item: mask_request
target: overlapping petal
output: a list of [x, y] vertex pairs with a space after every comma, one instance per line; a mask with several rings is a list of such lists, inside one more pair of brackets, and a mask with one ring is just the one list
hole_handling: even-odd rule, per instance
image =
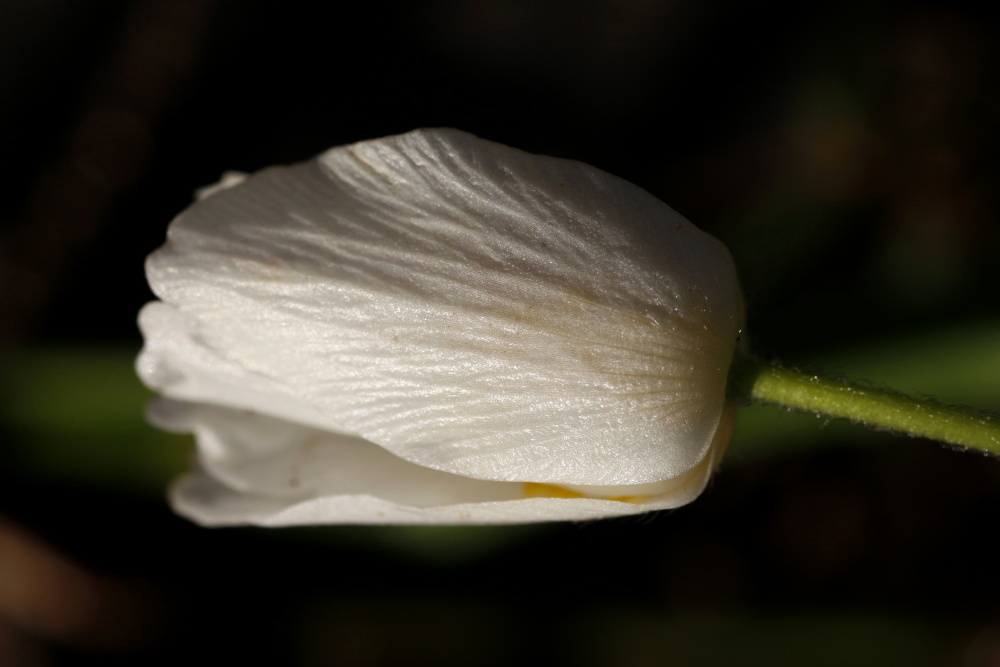
[[521, 523], [531, 521], [576, 520], [618, 516], [677, 507], [693, 500], [703, 490], [728, 435], [723, 433], [705, 461], [661, 489], [659, 495], [623, 500], [592, 498], [566, 492], [550, 498], [531, 484], [479, 480], [425, 468], [400, 459], [383, 448], [357, 437], [337, 434], [241, 410], [161, 399], [150, 407], [150, 421], [167, 430], [195, 433], [199, 444], [199, 470], [176, 483], [171, 495], [176, 510], [205, 525], [249, 524], [275, 526], [322, 523], [403, 524]]

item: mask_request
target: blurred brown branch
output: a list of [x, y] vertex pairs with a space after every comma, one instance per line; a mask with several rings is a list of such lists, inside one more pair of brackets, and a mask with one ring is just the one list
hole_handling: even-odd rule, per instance
[[64, 151], [39, 174], [27, 195], [20, 217], [0, 239], [0, 341], [11, 343], [25, 338], [44, 311], [59, 280], [87, 243], [99, 232], [116, 197], [142, 176], [154, 146], [154, 128], [184, 90], [203, 47], [212, 0], [136, 0], [124, 15], [119, 40], [110, 57], [97, 67], [83, 91], [79, 113]]
[[93, 574], [12, 522], [0, 515], [0, 664], [21, 664], [18, 659], [12, 663], [9, 659], [35, 652], [31, 647], [38, 639], [68, 645], [84, 650], [111, 651], [133, 650], [150, 638], [156, 625], [159, 605], [149, 596], [150, 590], [136, 582], [127, 582]]

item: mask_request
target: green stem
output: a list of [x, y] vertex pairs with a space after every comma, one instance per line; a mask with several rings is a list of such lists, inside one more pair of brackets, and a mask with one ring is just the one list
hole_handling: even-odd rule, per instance
[[878, 429], [884, 429], [975, 449], [1000, 456], [1000, 419], [969, 409], [942, 405], [930, 400], [920, 399], [890, 391], [861, 386], [842, 380], [832, 379], [743, 358], [734, 363], [730, 393], [759, 402], [775, 404], [795, 410], [811, 412], [837, 418], [844, 418]]

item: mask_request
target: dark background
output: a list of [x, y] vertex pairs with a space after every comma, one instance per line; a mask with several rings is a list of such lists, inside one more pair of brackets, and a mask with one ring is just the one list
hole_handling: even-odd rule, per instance
[[166, 482], [184, 468], [191, 444], [145, 427], [140, 414], [148, 396], [129, 368], [140, 345], [134, 314], [151, 297], [142, 273], [143, 257], [162, 242], [168, 220], [226, 169], [249, 170], [305, 159], [331, 146], [429, 126], [452, 126], [533, 152], [579, 159], [636, 182], [730, 245], [749, 301], [749, 340], [762, 355], [993, 410], [1000, 410], [1000, 336], [997, 199], [1000, 116], [997, 21], [964, 3], [837, 2], [790, 5], [712, 0], [470, 1], [350, 4], [259, 0], [8, 0], [0, 6], [0, 360], [0, 665], [237, 664], [443, 665], [537, 663], [585, 665], [1000, 665], [1000, 576], [997, 572], [1000, 469], [993, 459], [762, 407], [747, 408], [728, 460], [701, 500], [681, 510], [641, 519], [507, 528], [414, 529], [337, 527], [292, 530], [200, 529], [170, 514], [162, 497]]

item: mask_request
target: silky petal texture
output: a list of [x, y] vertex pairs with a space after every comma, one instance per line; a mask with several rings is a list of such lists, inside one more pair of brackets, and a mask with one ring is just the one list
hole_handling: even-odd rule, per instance
[[308, 162], [233, 178], [173, 220], [166, 245], [148, 259], [147, 276], [161, 302], [148, 305], [139, 318], [147, 343], [137, 365], [144, 382], [171, 398], [245, 409], [330, 432], [362, 437], [417, 465], [476, 479], [584, 485], [626, 485], [656, 482], [679, 476], [705, 460], [722, 415], [727, 374], [743, 320], [742, 299], [731, 259], [725, 248], [647, 192], [582, 163], [532, 155], [452, 130], [424, 130], [333, 149]]
[[[404, 461], [379, 446], [356, 437], [333, 434], [286, 421], [233, 409], [161, 399], [151, 406], [150, 420], [168, 431], [195, 432], [199, 443], [199, 470], [175, 484], [171, 496], [175, 510], [203, 525], [249, 524], [275, 526], [341, 523], [370, 524], [487, 524], [589, 519], [626, 515], [673, 508], [688, 503], [700, 494], [724, 445], [714, 444], [706, 460], [679, 478], [669, 492], [640, 503], [588, 498], [526, 498], [524, 483], [476, 480], [430, 469]], [[719, 441], [728, 440], [728, 433], [720, 435]]]

